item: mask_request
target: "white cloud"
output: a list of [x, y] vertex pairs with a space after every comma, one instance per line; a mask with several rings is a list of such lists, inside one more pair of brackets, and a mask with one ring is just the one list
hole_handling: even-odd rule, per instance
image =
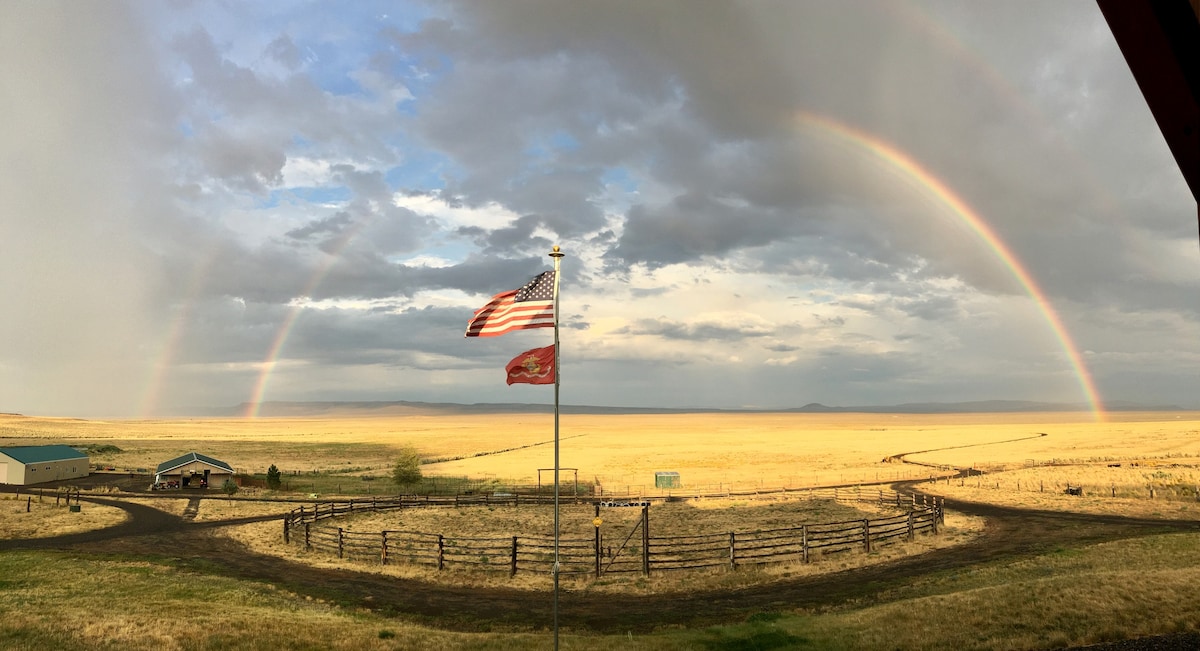
[[430, 194], [412, 194], [396, 193], [393, 197], [394, 204], [399, 207], [406, 208], [419, 214], [431, 216], [439, 221], [445, 229], [450, 230], [462, 227], [476, 227], [490, 229], [502, 228], [512, 223], [519, 215], [497, 203], [490, 203], [480, 207], [475, 207], [451, 204], [441, 197]]

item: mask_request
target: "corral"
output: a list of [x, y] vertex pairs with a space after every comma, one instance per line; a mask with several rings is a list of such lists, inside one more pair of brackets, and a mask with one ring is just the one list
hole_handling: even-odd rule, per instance
[[[755, 528], [755, 518], [747, 518], [737, 530], [719, 531], [698, 517], [695, 509], [681, 501], [661, 501], [655, 507], [655, 528], [651, 528], [651, 501], [636, 502], [638, 518], [622, 527], [604, 526], [605, 502], [571, 500], [562, 523], [567, 536], [560, 541], [562, 574], [601, 574], [724, 568], [796, 561], [807, 563], [816, 556], [858, 549], [870, 553], [872, 547], [937, 531], [945, 516], [939, 501], [920, 496], [880, 490], [826, 490], [801, 492], [786, 502], [770, 528]], [[383, 564], [402, 562], [431, 566], [439, 570], [458, 568], [509, 572], [551, 572], [553, 538], [543, 533], [550, 523], [550, 500], [540, 494], [435, 498], [400, 498], [321, 503], [294, 510], [284, 518], [283, 538], [311, 551]], [[508, 524], [508, 530], [467, 535], [382, 528], [401, 519], [404, 511], [485, 506], [489, 512], [475, 517]], [[817, 504], [833, 505], [841, 521], [799, 522], [802, 517], [814, 515], [802, 507]], [[836, 506], [866, 504], [874, 513]], [[532, 523], [526, 516], [532, 511], [537, 516]]]

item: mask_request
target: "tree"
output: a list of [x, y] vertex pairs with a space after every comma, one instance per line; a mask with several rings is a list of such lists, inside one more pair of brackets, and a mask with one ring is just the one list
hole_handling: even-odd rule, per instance
[[267, 470], [266, 479], [267, 486], [269, 489], [276, 490], [280, 489], [282, 485], [281, 472], [273, 463]]
[[401, 449], [392, 473], [392, 479], [400, 488], [405, 488], [419, 482], [422, 478], [420, 467], [421, 459], [415, 447], [407, 446]]
[[223, 484], [222, 489], [227, 495], [231, 496], [237, 493], [239, 489], [239, 487], [236, 482], [232, 479], [226, 479]]

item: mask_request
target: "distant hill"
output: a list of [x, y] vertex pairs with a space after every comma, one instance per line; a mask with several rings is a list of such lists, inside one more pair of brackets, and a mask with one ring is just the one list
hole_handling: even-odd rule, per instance
[[[961, 413], [996, 413], [1090, 411], [1090, 406], [1083, 403], [1062, 403], [1010, 400], [986, 400], [988, 401], [909, 403], [886, 406], [858, 406], [838, 407], [828, 406], [818, 403], [811, 403], [801, 407], [780, 411], [807, 413], [893, 413], [916, 414]], [[1183, 411], [1184, 408], [1173, 405], [1149, 405], [1125, 401], [1111, 401], [1104, 404], [1106, 411]]]
[[[665, 414], [688, 413], [882, 413], [915, 414], [1052, 412], [1090, 411], [1089, 407], [1081, 403], [1060, 403], [1012, 400], [987, 400], [989, 401], [908, 403], [880, 406], [827, 406], [816, 402], [794, 408], [766, 409], [730, 409], [675, 407], [652, 408], [575, 405], [560, 405], [560, 414]], [[409, 401], [324, 401], [302, 402], [272, 401], [262, 403], [256, 413], [263, 417], [307, 417], [333, 415], [409, 415], [515, 413], [552, 413], [554, 405], [527, 403], [440, 403]], [[1108, 411], [1182, 411], [1186, 409], [1173, 405], [1149, 405], [1124, 401], [1114, 401], [1105, 404]], [[210, 416], [239, 416], [246, 413], [250, 405], [243, 403], [235, 407], [208, 410]]]
[[[517, 403], [439, 403], [408, 401], [355, 401], [303, 402], [269, 401], [261, 404], [256, 414], [263, 417], [298, 417], [328, 415], [398, 415], [443, 414], [530, 413], [553, 413], [553, 404]], [[647, 414], [670, 413], [704, 413], [726, 411], [746, 411], [693, 408], [649, 408], [560, 405], [560, 414]], [[211, 410], [209, 416], [235, 416], [244, 415], [250, 406], [247, 402], [234, 407]]]

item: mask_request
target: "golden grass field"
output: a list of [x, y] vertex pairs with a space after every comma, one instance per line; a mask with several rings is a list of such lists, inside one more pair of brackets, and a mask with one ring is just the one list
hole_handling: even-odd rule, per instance
[[41, 538], [75, 533], [112, 526], [126, 520], [126, 513], [117, 507], [89, 504], [78, 512], [70, 512], [65, 503], [57, 504], [55, 498], [31, 495], [0, 494], [0, 539]]
[[[577, 469], [580, 483], [598, 482], [607, 490], [653, 491], [654, 471], [677, 470], [686, 489], [741, 487], [815, 486], [926, 477], [931, 470], [881, 461], [887, 455], [952, 447], [911, 457], [922, 461], [992, 470], [1022, 468], [1030, 462], [1068, 461], [1101, 464], [1114, 460], [1189, 463], [1200, 457], [1200, 412], [1121, 412], [1097, 423], [1086, 413], [957, 414], [947, 415], [730, 413], [642, 415], [562, 415], [560, 429], [560, 466]], [[284, 471], [345, 471], [387, 475], [395, 449], [414, 445], [426, 459], [469, 457], [421, 466], [425, 475], [492, 477], [520, 483], [536, 483], [539, 469], [552, 468], [553, 419], [545, 414], [455, 415], [414, 413], [348, 418], [213, 419], [110, 421], [0, 416], [0, 445], [63, 443], [71, 445], [114, 444], [123, 452], [92, 460], [123, 468], [147, 468], [191, 450], [225, 460], [240, 472], [262, 474], [272, 462]], [[1043, 433], [1047, 436], [1009, 443], [995, 443]], [[531, 445], [500, 454], [472, 455]], [[563, 471], [564, 479], [573, 479], [575, 470]]]
[[[685, 491], [814, 486], [928, 477], [935, 469], [883, 461], [904, 452], [914, 461], [989, 471], [983, 477], [923, 485], [954, 499], [1058, 509], [1200, 519], [1186, 488], [1200, 481], [1200, 412], [1114, 413], [1101, 423], [1084, 414], [869, 415], [835, 414], [563, 415], [561, 466], [578, 469], [580, 481], [609, 489], [653, 492], [653, 471], [678, 470]], [[875, 598], [819, 611], [795, 611], [783, 604], [767, 617], [693, 630], [669, 628], [642, 635], [567, 634], [563, 648], [624, 649], [768, 648], [763, 643], [781, 640], [774, 648], [833, 649], [1049, 648], [1196, 629], [1199, 582], [1193, 562], [1197, 534], [1173, 533], [1040, 552], [881, 587]], [[450, 632], [404, 619], [351, 610], [261, 582], [205, 574], [175, 558], [95, 557], [73, 552], [11, 552], [0, 553], [0, 647], [80, 649], [221, 648], [549, 648], [545, 631]], [[213, 419], [162, 421], [100, 421], [0, 416], [0, 446], [52, 443], [117, 446], [123, 451], [92, 460], [119, 469], [146, 468], [192, 450], [228, 461], [240, 472], [260, 474], [272, 463], [286, 471], [387, 475], [396, 449], [411, 444], [426, 458], [469, 457], [421, 466], [425, 475], [487, 477], [530, 483], [552, 462], [552, 418], [547, 415], [454, 415], [411, 413], [349, 418]], [[688, 590], [724, 590], [883, 560], [965, 540], [981, 525], [949, 511], [946, 535], [837, 559], [834, 566], [783, 566], [758, 573], [716, 573], [686, 579]], [[35, 513], [24, 514], [25, 501], [0, 499], [0, 530], [46, 535], [76, 526], [105, 526], [106, 509], [84, 502], [82, 514], [33, 503]], [[364, 566], [334, 559], [305, 559], [302, 550], [282, 544], [277, 520], [228, 529], [226, 533], [258, 551], [333, 568], [361, 571]], [[213, 498], [202, 503], [197, 521], [279, 512], [290, 506]], [[755, 505], [738, 500], [706, 500], [691, 507], [725, 527], [737, 522], [738, 510]], [[677, 579], [653, 576], [636, 589], [666, 595], [681, 588]], [[179, 515], [187, 505], [186, 499], [132, 499]], [[541, 589], [545, 577], [494, 578], [498, 584]], [[422, 579], [426, 570], [391, 566], [373, 570]], [[1065, 483], [1089, 487], [1083, 498], [1062, 494]], [[571, 589], [607, 591], [607, 585], [579, 585]], [[179, 576], [189, 577], [188, 591], [177, 590]], [[934, 625], [922, 613], [957, 625]], [[471, 585], [475, 578], [437, 577]], [[199, 629], [210, 631], [202, 639], [188, 640]]]

